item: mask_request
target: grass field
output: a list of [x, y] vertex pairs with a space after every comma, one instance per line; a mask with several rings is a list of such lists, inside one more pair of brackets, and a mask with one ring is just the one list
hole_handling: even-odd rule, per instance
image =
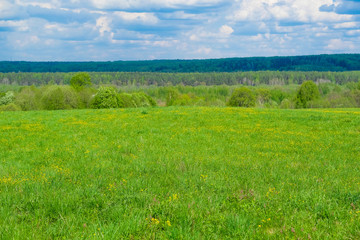
[[19, 112], [0, 112], [0, 239], [232, 239], [360, 239], [360, 111], [347, 109], [325, 110], [290, 110], [223, 108], [169, 108]]

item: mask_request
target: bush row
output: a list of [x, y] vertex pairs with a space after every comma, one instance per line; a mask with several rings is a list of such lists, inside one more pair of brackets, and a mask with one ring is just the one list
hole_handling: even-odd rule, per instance
[[227, 106], [278, 108], [330, 108], [341, 107], [343, 108], [360, 107], [360, 83], [352, 82], [342, 86], [331, 83], [324, 83], [316, 84], [311, 81], [306, 81], [300, 86], [296, 85], [284, 86], [269, 86], [265, 85], [257, 87], [233, 86], [199, 86], [195, 87], [178, 85], [179, 86], [161, 87], [123, 87], [119, 89], [107, 86], [96, 89], [91, 87], [89, 83], [84, 84], [81, 82], [71, 86], [58, 86], [56, 85], [44, 86], [37, 88], [33, 86], [29, 87], [24, 87], [19, 90], [0, 87], [0, 110], [52, 110], [63, 109], [100, 108], [116, 108], [143, 107], [154, 106], [158, 103], [162, 106]]
[[[145, 89], [153, 98], [164, 100], [166, 106], [221, 106], [252, 107], [279, 108], [311, 108], [360, 107], [360, 83], [351, 82], [343, 86], [331, 83], [324, 83], [316, 84], [312, 81], [306, 81], [300, 86], [296, 85], [288, 86], [279, 86], [275, 87], [267, 86], [253, 87], [243, 86], [235, 88], [231, 86], [214, 86], [210, 87], [206, 86], [191, 87], [187, 86], [165, 87], [161, 87], [154, 89]], [[165, 98], [163, 94], [167, 94]]]
[[312, 81], [304, 81], [294, 94], [287, 94], [281, 91], [273, 91], [266, 89], [259, 89], [253, 90], [246, 87], [242, 87], [234, 90], [227, 104], [228, 106], [245, 107], [263, 106], [268, 107], [291, 108], [331, 108], [360, 107], [360, 83], [352, 85], [346, 90], [342, 90], [339, 86], [335, 85], [332, 90], [330, 90], [331, 84], [321, 84], [317, 85]]
[[146, 107], [157, 106], [156, 102], [148, 95], [142, 92], [138, 92], [130, 94], [131, 93], [117, 93], [116, 89], [111, 87], [100, 87], [91, 102], [91, 107], [99, 109], [102, 108], [127, 108]]
[[144, 93], [119, 93], [115, 88], [109, 87], [101, 87], [97, 90], [89, 87], [86, 88], [76, 89], [70, 86], [62, 86], [53, 85], [49, 86], [44, 86], [37, 88], [33, 86], [23, 88], [17, 93], [10, 91], [4, 94], [0, 95], [0, 110], [7, 111], [13, 111], [22, 110], [26, 111], [33, 110], [60, 110], [64, 109], [103, 108], [118, 108], [139, 107], [156, 106], [156, 102], [151, 97]]

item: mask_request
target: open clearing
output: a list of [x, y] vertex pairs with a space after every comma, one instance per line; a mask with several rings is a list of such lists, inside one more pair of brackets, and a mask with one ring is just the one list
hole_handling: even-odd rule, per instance
[[123, 238], [144, 239], [229, 239], [299, 238], [304, 239], [360, 239], [360, 111], [345, 109], [292, 110], [223, 108], [168, 108], [15, 112], [0, 112], [0, 239], [34, 238], [39, 239], [119, 239]]

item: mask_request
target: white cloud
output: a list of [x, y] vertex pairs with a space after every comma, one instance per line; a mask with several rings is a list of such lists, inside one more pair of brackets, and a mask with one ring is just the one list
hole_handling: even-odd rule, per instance
[[257, 34], [256, 36], [252, 36], [251, 35], [250, 40], [255, 41], [260, 41], [264, 39], [262, 34]]
[[111, 20], [111, 19], [105, 16], [103, 17], [101, 17], [96, 20], [96, 26], [98, 29], [101, 36], [104, 36], [104, 33], [107, 32], [111, 32], [111, 26], [110, 28]]
[[229, 36], [234, 32], [233, 28], [227, 25], [223, 25], [219, 30], [222, 36]]
[[265, 6], [264, 6], [262, 1], [243, 0], [240, 4], [240, 5], [237, 10], [233, 13], [233, 15], [228, 17], [229, 20], [238, 21], [259, 21], [267, 19], [271, 18], [270, 17], [270, 15]]
[[359, 26], [360, 24], [357, 22], [342, 22], [344, 23], [339, 23], [334, 25], [334, 28], [338, 29], [349, 28], [355, 28]]
[[34, 6], [51, 9], [54, 8], [60, 8], [61, 4], [60, 1], [54, 0], [50, 0], [46, 1], [46, 0], [41, 1], [23, 0], [15, 0], [16, 4], [19, 6], [24, 6], [22, 7], [30, 6]]
[[333, 22], [346, 20], [350, 20], [352, 16], [341, 15], [334, 13], [322, 12], [318, 9], [323, 5], [332, 4], [334, 0], [319, 0], [315, 1], [311, 0], [289, 0], [285, 2], [278, 0], [261, 0], [257, 1], [249, 0], [242, 0], [238, 5], [236, 9], [231, 16], [228, 17], [229, 21], [231, 19], [235, 21], [257, 21], [272, 20], [276, 21], [299, 22], [319, 22], [317, 21]]
[[158, 23], [159, 20], [158, 19], [153, 13], [144, 13], [130, 12], [118, 11], [114, 13], [115, 16], [125, 21], [130, 22], [135, 22], [145, 24], [154, 24]]
[[206, 15], [201, 13], [195, 14], [186, 13], [183, 11], [174, 11], [176, 12], [167, 13], [163, 13], [163, 16], [169, 19], [180, 19], [187, 20], [191, 19], [198, 20], [200, 19], [205, 20], [207, 19], [207, 16]]
[[28, 21], [24, 20], [19, 20], [17, 21], [13, 20], [10, 20], [6, 21], [0, 21], [0, 27], [10, 27], [14, 28], [18, 31], [29, 31]]
[[0, 3], [0, 19], [12, 19], [24, 14], [23, 10], [20, 7], [13, 3], [13, 1], [1, 0]]
[[91, 0], [94, 7], [101, 9], [127, 9], [150, 8], [177, 8], [183, 6], [211, 6], [218, 3], [223, 2], [223, 0], [129, 0], [125, 1], [113, 0]]
[[355, 46], [353, 42], [349, 41], [345, 41], [341, 39], [331, 39], [326, 47], [326, 49], [331, 50], [348, 50], [355, 49]]
[[212, 51], [212, 49], [207, 47], [200, 47], [197, 51], [196, 49], [196, 53], [203, 55], [201, 54], [203, 54], [207, 55], [211, 53]]
[[338, 4], [341, 1], [329, 0], [185, 0], [19, 0], [0, 0], [0, 45], [5, 49], [0, 56], [3, 59], [34, 60], [81, 60], [104, 60], [166, 58], [198, 58], [238, 56], [298, 55], [324, 53], [359, 52], [360, 40], [360, 19], [354, 15], [319, 11], [320, 6]]
[[12, 44], [15, 48], [25, 48], [39, 45], [41, 42], [39, 37], [35, 35], [31, 35], [24, 39], [13, 39]]
[[200, 39], [198, 35], [196, 34], [191, 34], [189, 38], [191, 41], [199, 41]]
[[211, 42], [221, 42], [223, 43], [227, 41], [231, 36], [234, 31], [234, 29], [226, 24], [221, 26], [218, 30], [208, 29], [201, 27], [190, 31], [185, 34], [187, 38], [191, 41], [198, 42], [204, 42], [202, 41]]
[[154, 41], [153, 44], [155, 46], [164, 47], [166, 48], [171, 47], [178, 43], [178, 41], [176, 40], [168, 41], [164, 40], [166, 41]]
[[345, 33], [351, 36], [356, 36], [360, 35], [360, 30], [351, 30], [349, 31], [348, 31]]
[[7, 1], [1, 1], [0, 4], [0, 16], [4, 16], [7, 11], [11, 10], [14, 6], [13, 4]]

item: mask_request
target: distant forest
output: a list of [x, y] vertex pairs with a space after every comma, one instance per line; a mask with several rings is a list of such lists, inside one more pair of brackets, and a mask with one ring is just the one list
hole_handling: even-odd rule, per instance
[[[89, 72], [93, 84], [98, 85], [109, 84], [117, 86], [167, 86], [184, 85], [189, 86], [208, 85], [237, 85], [242, 84], [251, 86], [262, 85], [279, 85], [300, 84], [307, 80], [312, 80], [321, 83], [334, 83], [342, 85], [352, 82], [360, 82], [360, 71], [333, 72], [305, 71], [250, 71], [248, 72], [224, 72], [196, 73], [171, 73], [149, 72]], [[0, 73], [0, 84], [9, 85], [34, 85], [38, 86], [51, 84], [66, 85], [70, 84], [70, 80], [76, 73], [72, 72], [68, 73], [59, 72], [53, 73], [49, 72], [43, 73], [19, 72], [13, 72], [9, 73]]]
[[35, 62], [13, 61], [4, 61], [0, 62], [0, 72], [4, 73], [19, 72], [116, 72], [151, 72], [174, 73], [217, 72], [235, 72], [258, 71], [307, 71], [332, 72], [355, 71], [360, 70], [360, 54], [334, 54], [332, 55], [320, 55], [302, 56], [280, 57], [262, 57], [240, 58], [211, 59], [201, 60], [160, 60], [138, 61], [91, 62]]

